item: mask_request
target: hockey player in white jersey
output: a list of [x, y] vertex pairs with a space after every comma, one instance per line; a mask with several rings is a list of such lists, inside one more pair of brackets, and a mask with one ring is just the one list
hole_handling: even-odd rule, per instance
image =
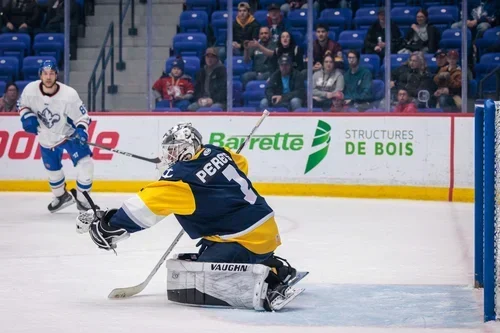
[[[85, 143], [88, 139], [88, 127], [91, 121], [90, 117], [77, 92], [72, 88], [57, 81], [58, 73], [57, 65], [49, 60], [42, 63], [39, 70], [40, 80], [29, 83], [25, 88], [18, 102], [18, 110], [20, 114], [23, 129], [38, 136], [43, 164], [47, 171], [49, 184], [55, 197], [48, 206], [48, 210], [53, 213], [62, 209], [76, 202], [79, 211], [85, 211], [91, 208], [81, 192], [91, 190], [93, 179], [93, 162], [91, 158], [92, 154], [89, 146]], [[72, 189], [70, 194], [66, 189], [66, 182], [61, 162], [64, 149], [68, 152], [77, 171], [77, 190]]]

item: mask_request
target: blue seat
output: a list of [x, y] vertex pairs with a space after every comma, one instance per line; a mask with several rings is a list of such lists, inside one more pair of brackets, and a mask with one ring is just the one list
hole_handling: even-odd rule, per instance
[[179, 33], [174, 36], [173, 41], [173, 48], [176, 55], [189, 56], [193, 56], [202, 57], [207, 47], [207, 38], [205, 34], [201, 33]]
[[6, 81], [7, 82], [17, 80], [20, 76], [20, 63], [18, 58], [17, 57], [9, 56], [3, 56], [1, 57], [0, 58], [0, 70], [1, 74], [0, 75], [1, 79], [0, 80]]
[[153, 112], [182, 112], [179, 108], [175, 108], [165, 107], [158, 106], [153, 109]]
[[337, 37], [341, 31], [350, 29], [352, 20], [352, 11], [349, 9], [337, 9], [329, 8], [323, 10], [320, 14], [318, 21], [318, 23], [322, 23], [328, 25], [330, 29], [335, 32]]
[[217, 0], [186, 0], [185, 2], [186, 8], [187, 10], [196, 11], [203, 11], [207, 12], [208, 15], [210, 15], [217, 5]]
[[489, 64], [500, 64], [500, 53], [488, 53], [483, 55], [482, 55], [480, 59], [480, 63]]
[[380, 80], [373, 80], [372, 83], [372, 91], [373, 97], [375, 101], [378, 101], [383, 99], [385, 95], [385, 86], [384, 81]]
[[[460, 49], [461, 47], [462, 34], [461, 29], [446, 29], [442, 34], [441, 39], [439, 43], [439, 47], [441, 48], [450, 49]], [[471, 39], [471, 32], [468, 28], [467, 33], [467, 38], [468, 44], [470, 43]]]
[[426, 62], [428, 70], [432, 73], [436, 73], [437, 72], [439, 68], [438, 67], [436, 57], [435, 58], [434, 54], [424, 54], [424, 58]]
[[378, 17], [378, 11], [376, 8], [362, 7], [355, 12], [355, 16], [353, 20], [355, 29], [360, 30], [369, 28], [373, 23], [377, 21]]
[[28, 34], [14, 33], [5, 33], [0, 35], [0, 56], [12, 56], [18, 58], [20, 64], [24, 57], [30, 54], [31, 50], [31, 39]]
[[207, 28], [209, 20], [208, 17], [207, 12], [203, 11], [185, 11], [181, 13], [179, 26], [180, 28], [180, 32], [207, 32]]
[[288, 108], [282, 107], [268, 107], [267, 110], [271, 112], [289, 112], [290, 110], [286, 109]]
[[256, 80], [248, 82], [243, 93], [243, 101], [244, 101], [243, 105], [248, 106], [259, 107], [262, 99], [266, 97], [265, 95], [266, 81], [262, 80]]
[[196, 111], [199, 112], [224, 112], [226, 111], [219, 107], [215, 107], [211, 106], [213, 107], [201, 107]]
[[35, 36], [33, 47], [34, 55], [41, 56], [51, 56], [56, 59], [56, 63], [60, 63], [62, 59], [64, 51], [64, 33], [40, 33]]
[[338, 42], [342, 47], [343, 50], [355, 49], [360, 53], [364, 45], [364, 40], [367, 32], [359, 30], [348, 30], [346, 31], [342, 31], [339, 36]]
[[242, 98], [243, 86], [241, 81], [237, 80], [233, 80], [233, 86], [232, 84], [233, 90], [232, 88], [233, 96], [233, 107], [240, 107], [242, 104]]
[[[250, 63], [245, 63], [244, 61], [244, 57], [242, 56], [233, 56], [233, 78], [236, 79], [240, 79], [242, 74], [252, 69], [252, 61], [248, 62]], [[227, 63], [227, 58], [224, 63], [227, 69], [228, 66]]]
[[392, 54], [391, 57], [391, 71], [407, 62], [410, 56], [410, 54]]
[[474, 100], [477, 96], [478, 84], [476, 80], [474, 79], [470, 80], [469, 79], [468, 86], [468, 97], [470, 98], [474, 98]]
[[0, 81], [0, 97], [3, 97], [6, 87], [6, 82], [4, 81]]
[[24, 80], [38, 80], [39, 78], [39, 73], [38, 75], [39, 68], [42, 62], [48, 60], [52, 60], [50, 61], [56, 62], [56, 61], [55, 57], [51, 56], [28, 56], [23, 59], [22, 71], [23, 73]]
[[28, 83], [32, 82], [34, 81], [28, 80], [21, 80], [19, 81], [15, 81], [15, 82], [18, 87], [19, 93], [20, 95]]
[[391, 18], [393, 22], [397, 24], [400, 28], [403, 26], [409, 27], [411, 24], [416, 23], [416, 18], [417, 12], [421, 9], [418, 7], [402, 6], [404, 7], [396, 7], [391, 10]]
[[256, 10], [253, 15], [255, 19], [260, 25], [261, 26], [265, 26], [269, 25], [267, 23], [268, 11], [266, 10]]
[[475, 43], [479, 51], [479, 54], [483, 54], [486, 53], [487, 49], [493, 45], [498, 44], [500, 44], [500, 26], [497, 26], [497, 27], [486, 30], [482, 37], [483, 38], [478, 38]]
[[[288, 28], [287, 31], [300, 31], [304, 36], [307, 31], [307, 25], [308, 9], [296, 9], [289, 12], [286, 20], [286, 24]], [[313, 26], [316, 26], [317, 16], [316, 18], [317, 13], [313, 9]]]
[[[480, 63], [475, 66], [476, 78], [478, 82], [478, 88], [481, 84], [481, 80], [487, 75], [493, 71], [500, 68], [500, 63]], [[482, 93], [496, 93], [496, 76], [492, 74], [489, 78], [482, 82]]]
[[[379, 73], [380, 67], [380, 58], [378, 55], [374, 54], [361, 54], [360, 59], [360, 66], [362, 66], [367, 68], [371, 70], [372, 74], [373, 77], [377, 77]], [[343, 63], [347, 64], [347, 61]]]
[[[194, 79], [200, 68], [201, 67], [199, 58], [194, 56], [186, 56], [182, 58], [185, 64], [184, 74], [191, 76]], [[169, 74], [172, 68], [172, 64], [176, 59], [178, 57], [173, 56], [169, 57], [166, 61], [165, 68], [165, 72]]]
[[254, 112], [258, 111], [257, 108], [253, 107], [240, 107], [242, 106], [233, 108], [233, 111], [236, 112]]
[[459, 14], [458, 7], [454, 6], [446, 6], [440, 5], [438, 6], [432, 6], [428, 7], [428, 17], [429, 23], [434, 25], [437, 24], [445, 24], [450, 25], [455, 22], [459, 21]]
[[216, 38], [215, 45], [218, 46], [224, 46], [226, 45], [227, 33], [227, 18], [223, 19], [213, 19], [211, 23], [214, 32], [215, 40]]

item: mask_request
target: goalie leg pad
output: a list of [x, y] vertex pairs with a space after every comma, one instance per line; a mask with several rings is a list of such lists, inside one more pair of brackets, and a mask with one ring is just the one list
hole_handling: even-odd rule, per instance
[[167, 295], [169, 300], [174, 302], [202, 306], [221, 306], [260, 310], [265, 310], [264, 306], [268, 285], [265, 281], [271, 269], [267, 266], [258, 264], [247, 264], [200, 262], [194, 262], [172, 259], [166, 261], [167, 271]]

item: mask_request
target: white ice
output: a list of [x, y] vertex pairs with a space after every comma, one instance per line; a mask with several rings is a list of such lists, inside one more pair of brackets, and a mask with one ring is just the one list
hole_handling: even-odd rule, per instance
[[[270, 313], [231, 309], [205, 309], [174, 304], [167, 300], [165, 294], [166, 269], [162, 268], [142, 293], [127, 300], [108, 300], [107, 295], [113, 288], [131, 286], [143, 281], [181, 228], [174, 217], [169, 217], [153, 228], [136, 234], [118, 245], [118, 255], [97, 249], [88, 235], [78, 235], [75, 230], [76, 206], [51, 215], [46, 208], [51, 199], [50, 193], [1, 193], [0, 198], [0, 332], [72, 333], [83, 332], [138, 332], [142, 333], [193, 332], [253, 332], [293, 333], [297, 332], [392, 333], [437, 332], [494, 332], [497, 326], [482, 323], [482, 292], [473, 289], [473, 205], [458, 203], [287, 197], [266, 197], [275, 210], [283, 241], [277, 253], [300, 270], [308, 270], [311, 274], [300, 283], [307, 290], [281, 312]], [[109, 194], [93, 193], [94, 200], [102, 207], [118, 207], [129, 194]], [[195, 241], [185, 236], [173, 252], [196, 252]]]

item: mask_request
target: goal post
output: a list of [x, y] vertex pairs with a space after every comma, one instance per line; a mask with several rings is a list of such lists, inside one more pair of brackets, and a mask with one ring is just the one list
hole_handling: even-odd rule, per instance
[[474, 233], [474, 284], [476, 288], [484, 288], [484, 321], [497, 320], [497, 313], [500, 313], [500, 292], [499, 273], [500, 253], [497, 252], [500, 247], [500, 230], [499, 213], [497, 203], [497, 171], [500, 167], [500, 103], [487, 98], [483, 104], [475, 104], [474, 137], [475, 156], [474, 177], [475, 184]]

